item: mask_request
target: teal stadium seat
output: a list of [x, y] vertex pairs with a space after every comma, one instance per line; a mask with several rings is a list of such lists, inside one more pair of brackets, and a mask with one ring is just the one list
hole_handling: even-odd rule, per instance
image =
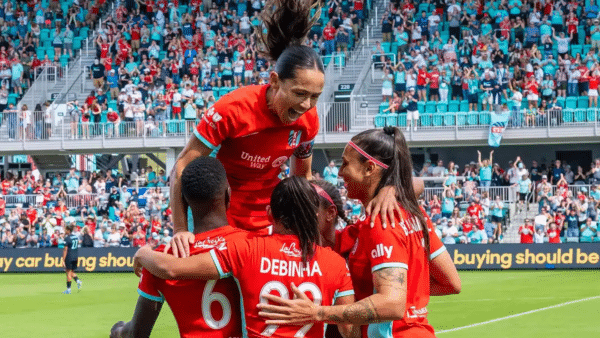
[[565, 102], [565, 108], [570, 109], [576, 109], [577, 107], [577, 102], [578, 98], [576, 97], [567, 97]]
[[581, 108], [579, 108], [574, 111], [574, 122], [584, 122], [586, 121], [586, 117], [587, 109]]
[[386, 116], [386, 120], [385, 125], [388, 126], [394, 127], [397, 126], [398, 122], [398, 114], [394, 113], [390, 113], [385, 115]]
[[384, 110], [388, 108], [389, 106], [387, 102], [382, 102], [379, 107], [379, 114], [385, 114], [384, 111]]
[[491, 120], [490, 113], [489, 111], [481, 111], [479, 114], [480, 124], [483, 125], [489, 125]]
[[455, 113], [451, 113], [447, 112], [445, 113], [439, 113], [437, 114], [442, 114], [444, 117], [444, 125], [447, 126], [454, 126], [455, 124]]
[[390, 53], [391, 43], [389, 42], [381, 42], [381, 44], [382, 48], [385, 53]]
[[432, 114], [426, 113], [422, 114], [421, 113], [420, 118], [421, 126], [431, 126], [432, 124]]
[[563, 110], [562, 114], [562, 118], [564, 123], [572, 123], [573, 121], [574, 109], [568, 108], [567, 108]]
[[571, 45], [571, 55], [575, 58], [577, 53], [581, 54], [583, 51], [583, 49], [582, 45], [577, 45], [573, 44], [575, 45]]
[[398, 114], [398, 124], [396, 124], [400, 127], [406, 127], [407, 125], [407, 114], [405, 113], [401, 113], [403, 114]]
[[589, 101], [587, 96], [580, 96], [578, 99], [577, 109], [578, 108], [588, 108], [588, 105]]
[[448, 111], [452, 112], [456, 112], [460, 111], [460, 101], [456, 100], [451, 100], [449, 103], [448, 107]]
[[430, 113], [436, 113], [437, 106], [436, 102], [430, 101], [429, 101], [426, 103], [425, 112]]
[[460, 111], [467, 112], [469, 111], [469, 105], [468, 100], [463, 100], [461, 101], [460, 102]]
[[470, 125], [478, 125], [479, 123], [479, 112], [468, 112], [467, 115], [467, 124]]
[[[457, 113], [453, 113], [451, 114], [456, 114], [456, 125], [458, 126], [462, 126], [466, 125], [467, 117], [467, 113], [465, 112], [459, 112]], [[452, 112], [448, 112], [447, 114], [451, 113]]]
[[587, 114], [587, 121], [590, 122], [594, 122], [596, 119], [596, 108], [589, 108], [586, 110]]
[[557, 98], [557, 103], [560, 107], [565, 108], [565, 98], [561, 96]]
[[448, 104], [443, 102], [437, 103], [437, 109], [436, 107], [437, 112], [444, 113], [448, 112]]
[[421, 115], [422, 114], [426, 112], [426, 106], [425, 102], [419, 101], [418, 104], [418, 111]]
[[386, 118], [385, 114], [379, 114], [374, 117], [374, 125], [376, 128], [380, 128], [384, 127], [386, 122]]
[[432, 114], [432, 122], [433, 126], [442, 126], [444, 123], [444, 114], [440, 113], [434, 113], [436, 114]]

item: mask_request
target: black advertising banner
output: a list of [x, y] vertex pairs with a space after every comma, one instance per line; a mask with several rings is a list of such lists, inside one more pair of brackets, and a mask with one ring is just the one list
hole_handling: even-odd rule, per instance
[[544, 244], [524, 244], [448, 245], [446, 247], [458, 270], [494, 270], [517, 269], [567, 269], [600, 268], [600, 243], [576, 243], [554, 244], [546, 243]]
[[[600, 268], [600, 243], [576, 243], [554, 244], [538, 244], [447, 245], [446, 247], [458, 270], [494, 270], [517, 269], [567, 269]], [[54, 248], [45, 249], [8, 249], [0, 250], [0, 272], [63, 272], [62, 249]], [[138, 248], [79, 248], [78, 271], [93, 272], [131, 272], [133, 265], [133, 257]]]
[[[51, 248], [37, 249], [34, 248], [30, 249], [6, 249], [0, 250], [0, 272], [64, 272], [62, 257], [63, 249], [55, 248]], [[133, 257], [138, 248], [120, 248], [81, 248], [78, 250], [79, 256], [77, 271], [92, 272], [129, 272], [133, 271]]]

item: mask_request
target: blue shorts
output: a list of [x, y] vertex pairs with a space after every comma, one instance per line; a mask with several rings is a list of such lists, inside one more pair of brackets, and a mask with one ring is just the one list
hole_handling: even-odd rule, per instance
[[417, 85], [417, 89], [420, 90], [426, 90], [426, 86]]

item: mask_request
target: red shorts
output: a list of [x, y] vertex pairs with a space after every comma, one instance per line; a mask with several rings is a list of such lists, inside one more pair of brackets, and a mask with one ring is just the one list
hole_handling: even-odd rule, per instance
[[181, 107], [174, 107], [176, 106], [172, 107], [172, 111], [173, 115], [178, 114], [180, 114], [182, 110]]

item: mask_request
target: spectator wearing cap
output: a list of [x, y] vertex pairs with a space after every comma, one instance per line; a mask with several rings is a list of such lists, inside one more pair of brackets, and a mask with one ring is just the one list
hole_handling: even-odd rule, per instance
[[443, 218], [441, 219], [442, 223], [442, 240], [445, 245], [449, 245], [456, 244], [459, 240], [459, 235], [458, 230], [452, 219], [447, 219]]
[[[415, 91], [415, 87], [410, 87], [406, 94], [405, 101], [407, 104], [406, 111], [407, 109], [407, 131], [409, 131], [412, 125], [413, 131], [417, 131], [417, 126], [419, 122], [420, 115], [418, 109], [418, 99], [417, 95]], [[408, 81], [407, 84], [408, 86]], [[413, 123], [414, 120], [414, 125]]]

